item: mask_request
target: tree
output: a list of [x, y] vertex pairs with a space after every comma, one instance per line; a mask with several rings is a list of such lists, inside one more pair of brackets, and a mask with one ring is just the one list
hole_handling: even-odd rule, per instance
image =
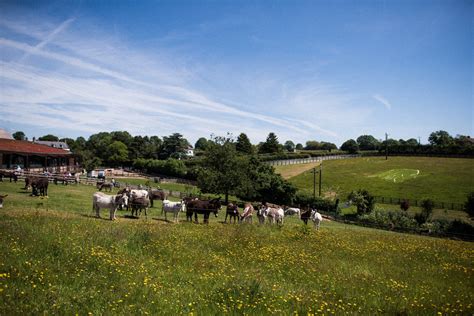
[[248, 156], [245, 164], [243, 167], [242, 172], [245, 176], [241, 185], [236, 193], [238, 197], [245, 200], [266, 202], [270, 202], [285, 205], [290, 205], [293, 203], [296, 193], [296, 188], [290, 183], [274, 172], [274, 168], [266, 163], [261, 162], [257, 155]]
[[447, 132], [442, 130], [438, 130], [440, 131], [432, 132], [430, 135], [428, 139], [431, 145], [438, 146], [448, 146], [452, 144], [453, 142], [453, 137]]
[[202, 137], [198, 139], [194, 146], [195, 150], [205, 150], [208, 144], [208, 140], [206, 138]]
[[114, 131], [110, 133], [112, 140], [113, 141], [119, 141], [126, 145], [128, 149], [133, 140], [133, 137], [126, 131]]
[[296, 144], [296, 145], [295, 149], [298, 150], [303, 150], [303, 145], [300, 143]]
[[107, 149], [108, 156], [108, 160], [112, 165], [117, 166], [121, 165], [122, 164], [127, 161], [128, 161], [128, 151], [127, 147], [123, 142], [119, 141], [115, 141], [109, 145]]
[[241, 133], [238, 137], [235, 145], [238, 152], [246, 154], [253, 154], [254, 150], [254, 149], [248, 137], [245, 133]]
[[292, 152], [295, 150], [295, 144], [290, 140], [289, 140], [285, 142], [284, 147], [287, 151]]
[[411, 147], [417, 146], [419, 145], [418, 141], [414, 138], [411, 138], [407, 140], [406, 143], [407, 146], [413, 146]]
[[311, 141], [307, 141], [306, 144], [305, 149], [308, 150], [320, 150], [321, 145], [320, 144], [318, 141], [312, 140]]
[[376, 150], [379, 146], [380, 144], [378, 140], [376, 139], [371, 135], [362, 135], [358, 137], [356, 141], [359, 146], [360, 150]]
[[342, 150], [346, 151], [350, 153], [354, 153], [358, 152], [359, 148], [359, 147], [356, 141], [352, 139], [349, 139], [341, 145], [341, 150]]
[[277, 153], [282, 151], [282, 147], [279, 143], [278, 139], [275, 133], [271, 132], [267, 137], [266, 141], [260, 146], [259, 151], [261, 153]]
[[366, 214], [371, 212], [374, 208], [375, 204], [375, 197], [374, 197], [366, 190], [359, 189], [359, 190], [351, 192], [348, 197], [348, 200], [355, 204], [357, 208], [357, 214], [360, 215]]
[[472, 192], [468, 195], [467, 200], [464, 205], [464, 211], [470, 216], [468, 217], [474, 218], [474, 192]]
[[102, 160], [100, 158], [96, 157], [92, 157], [92, 158], [83, 162], [83, 167], [87, 170], [85, 171], [90, 172], [92, 171], [102, 164]]
[[39, 141], [59, 141], [59, 138], [58, 137], [51, 134], [48, 134], [38, 138]]
[[334, 150], [338, 148], [337, 147], [334, 143], [326, 142], [322, 142], [320, 143], [321, 147], [321, 150], [326, 150], [330, 151], [334, 149]]
[[198, 173], [198, 186], [203, 193], [225, 194], [225, 203], [227, 203], [229, 194], [235, 193], [244, 181], [245, 173], [241, 171], [245, 169], [245, 157], [237, 155], [236, 149], [232, 139], [228, 137], [221, 137], [217, 136], [209, 143], [205, 151], [204, 157], [201, 164], [201, 168]]
[[112, 138], [109, 132], [101, 132], [96, 134], [91, 135], [86, 143], [86, 148], [92, 152], [95, 156], [100, 158], [105, 161], [108, 160], [108, 147], [112, 142]]
[[178, 133], [171, 134], [173, 135], [163, 137], [163, 142], [162, 147], [159, 154], [159, 159], [166, 159], [171, 157], [174, 158], [179, 158], [184, 157], [189, 143], [182, 135]]
[[22, 131], [18, 131], [14, 133], [13, 132], [12, 137], [16, 140], [25, 140], [27, 139], [25, 133]]
[[431, 218], [435, 204], [434, 203], [431, 199], [425, 199], [421, 201], [421, 206], [422, 210], [421, 213], [419, 213], [415, 214], [415, 219], [420, 225], [425, 223]]

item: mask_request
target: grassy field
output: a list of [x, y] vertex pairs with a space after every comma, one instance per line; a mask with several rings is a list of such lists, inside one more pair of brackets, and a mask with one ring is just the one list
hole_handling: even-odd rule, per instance
[[275, 172], [281, 175], [284, 179], [288, 179], [296, 176], [304, 172], [320, 165], [320, 162], [315, 162], [313, 163], [299, 164], [289, 165], [285, 165], [275, 166]]
[[[366, 189], [373, 195], [389, 197], [415, 199], [420, 200], [424, 198], [430, 198], [436, 201], [452, 203], [464, 203], [468, 193], [474, 190], [474, 159], [414, 157], [391, 157], [387, 160], [383, 157], [369, 157], [363, 158], [323, 161], [323, 192], [337, 193], [344, 200], [351, 191], [361, 188]], [[299, 189], [311, 195], [313, 188], [313, 174], [308, 171], [289, 179]]]
[[226, 313], [238, 315], [249, 314], [355, 314], [474, 314], [473, 300], [474, 244], [465, 242], [394, 233], [324, 221], [319, 232], [305, 226], [296, 218], [288, 218], [282, 228], [256, 225], [223, 225], [223, 213], [208, 225], [198, 225], [185, 222], [174, 224], [165, 222], [156, 208], [148, 218], [132, 219], [119, 212], [119, 219], [113, 222], [90, 217], [93, 186], [51, 186], [49, 199], [31, 197], [20, 189], [22, 184], [0, 183], [0, 194], [8, 193], [4, 208], [0, 210], [0, 315], [23, 314], [187, 314], [214, 315]]

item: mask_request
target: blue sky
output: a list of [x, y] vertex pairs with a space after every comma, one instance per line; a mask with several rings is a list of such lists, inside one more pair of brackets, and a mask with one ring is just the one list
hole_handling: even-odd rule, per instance
[[382, 139], [386, 131], [393, 138], [419, 138], [425, 143], [431, 132], [442, 129], [452, 134], [472, 135], [474, 130], [473, 103], [473, 1], [129, 1], [0, 1], [0, 126], [10, 131], [23, 130], [30, 138], [52, 133], [61, 137], [87, 136], [100, 131], [127, 130], [133, 135], [168, 135], [178, 131], [193, 143], [202, 136], [246, 133], [254, 143], [264, 141], [269, 132], [275, 132], [281, 142], [288, 140], [304, 143], [308, 140], [329, 141], [338, 144], [366, 133]]

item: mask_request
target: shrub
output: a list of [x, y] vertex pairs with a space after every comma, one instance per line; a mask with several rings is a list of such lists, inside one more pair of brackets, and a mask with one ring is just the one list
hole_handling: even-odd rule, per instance
[[327, 213], [332, 213], [336, 212], [337, 208], [336, 203], [330, 200], [321, 198], [319, 197], [314, 198], [311, 196], [303, 194], [297, 194], [294, 201], [297, 206], [298, 204], [301, 208], [302, 207], [308, 206], [319, 211]]
[[415, 220], [417, 221], [419, 225], [421, 225], [429, 221], [432, 215], [434, 207], [434, 202], [430, 199], [425, 199], [421, 201], [421, 205], [422, 209], [421, 213], [417, 213], [415, 216]]
[[360, 215], [359, 218], [362, 222], [367, 223], [393, 228], [406, 229], [417, 229], [417, 222], [410, 216], [404, 212], [400, 211], [385, 211], [384, 209], [377, 207], [371, 212], [367, 214]]
[[403, 200], [400, 204], [400, 206], [401, 210], [402, 210], [406, 212], [409, 208], [410, 206], [408, 201], [407, 200]]
[[374, 209], [375, 201], [375, 197], [373, 196], [366, 190], [359, 189], [358, 191], [352, 191], [349, 195], [347, 199], [351, 201], [356, 205], [357, 209], [357, 214], [360, 215], [364, 214], [369, 213]]
[[474, 216], [474, 192], [472, 192], [467, 196], [467, 200], [464, 205], [464, 210], [472, 219]]

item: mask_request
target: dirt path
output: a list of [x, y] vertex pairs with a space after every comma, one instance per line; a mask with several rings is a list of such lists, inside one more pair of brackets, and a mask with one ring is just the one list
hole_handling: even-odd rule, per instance
[[315, 163], [297, 164], [292, 165], [276, 166], [275, 168], [275, 172], [281, 175], [284, 179], [288, 179], [298, 175], [304, 172], [320, 165], [320, 162], [313, 162]]

